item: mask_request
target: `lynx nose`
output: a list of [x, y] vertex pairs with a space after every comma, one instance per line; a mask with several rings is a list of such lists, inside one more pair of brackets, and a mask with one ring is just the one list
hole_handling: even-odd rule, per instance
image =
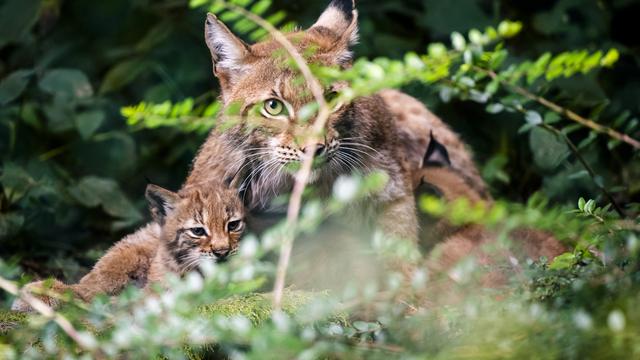
[[314, 149], [314, 157], [318, 157], [323, 155], [325, 151], [326, 146], [324, 144], [318, 143], [319, 144], [310, 145], [304, 148], [302, 152], [307, 153], [307, 150], [310, 148]]

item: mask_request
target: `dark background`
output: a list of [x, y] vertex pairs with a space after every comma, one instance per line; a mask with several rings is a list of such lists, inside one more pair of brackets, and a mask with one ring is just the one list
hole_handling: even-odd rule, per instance
[[[179, 100], [190, 97], [210, 102], [217, 94], [217, 84], [212, 75], [209, 54], [203, 40], [204, 9], [190, 9], [186, 1], [116, 0], [103, 1], [63, 0], [0, 0], [0, 79], [14, 78], [0, 87], [0, 256], [37, 275], [52, 274], [75, 280], [111, 244], [143, 223], [147, 217], [143, 195], [147, 181], [177, 190], [188, 172], [189, 164], [205, 135], [168, 127], [150, 130], [127, 127], [119, 108], [143, 101]], [[523, 33], [507, 43], [513, 62], [535, 59], [547, 51], [554, 53], [575, 49], [606, 50], [615, 46], [622, 54], [616, 66], [535, 87], [533, 91], [593, 119], [638, 138], [640, 101], [640, 39], [637, 35], [640, 2], [559, 0], [525, 1], [364, 0], [358, 2], [361, 41], [355, 48], [357, 56], [401, 58], [408, 50], [424, 54], [428, 43], [438, 41], [447, 43], [451, 32], [497, 25], [503, 19], [523, 21]], [[404, 89], [423, 100], [437, 114], [445, 119], [470, 145], [495, 196], [523, 202], [539, 190], [555, 204], [575, 204], [579, 196], [601, 199], [601, 194], [573, 156], [568, 156], [560, 165], [548, 167], [534, 160], [536, 149], [529, 140], [531, 135], [517, 132], [524, 120], [519, 113], [488, 114], [481, 104], [459, 101], [441, 102], [438, 85], [413, 84]], [[569, 133], [602, 182], [622, 205], [640, 199], [640, 161], [628, 145], [609, 146], [607, 136], [590, 137], [589, 132], [578, 127]], [[284, 10], [286, 18], [304, 27], [311, 25], [326, 5], [326, 1], [274, 1], [269, 14]], [[565, 120], [560, 127], [572, 124]]]

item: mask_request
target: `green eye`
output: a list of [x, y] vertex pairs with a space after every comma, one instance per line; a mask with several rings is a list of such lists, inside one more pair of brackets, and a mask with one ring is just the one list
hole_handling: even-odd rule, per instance
[[272, 116], [285, 115], [287, 112], [283, 102], [277, 99], [269, 99], [264, 102], [264, 108], [267, 113]]

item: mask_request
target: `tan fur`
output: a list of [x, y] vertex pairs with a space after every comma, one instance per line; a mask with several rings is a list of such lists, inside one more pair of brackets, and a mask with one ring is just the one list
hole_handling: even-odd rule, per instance
[[465, 180], [478, 196], [488, 200], [492, 197], [487, 191], [486, 185], [473, 161], [473, 156], [464, 143], [454, 131], [439, 118], [431, 112], [418, 100], [397, 90], [383, 90], [379, 94], [384, 100], [394, 117], [400, 139], [401, 150], [407, 161], [411, 172], [416, 177], [420, 176], [423, 163], [423, 157], [430, 141], [431, 134], [448, 150], [452, 168], [458, 171], [459, 177]]
[[[429, 282], [429, 298], [448, 303], [457, 300], [463, 295], [459, 293], [461, 282], [467, 281], [460, 278], [456, 269], [464, 260], [472, 260], [477, 268], [474, 272], [475, 279], [470, 279], [471, 283], [486, 287], [498, 288], [506, 285], [509, 277], [522, 271], [520, 267], [528, 258], [536, 262], [543, 256], [552, 259], [566, 251], [565, 247], [549, 233], [532, 229], [517, 229], [509, 234], [512, 244], [506, 248], [499, 245], [495, 234], [482, 226], [473, 224], [456, 227], [441, 219], [435, 227], [440, 238], [435, 244], [431, 242], [432, 249], [425, 265], [435, 277]], [[431, 186], [437, 190], [445, 201], [450, 202], [465, 197], [472, 206], [491, 206], [491, 201], [486, 200], [470, 185], [467, 178], [454, 169], [443, 167], [425, 167], [421, 173], [415, 173], [414, 182], [418, 187]], [[429, 240], [434, 241], [433, 233]]]
[[[168, 273], [181, 275], [197, 266], [200, 261], [215, 261], [214, 252], [221, 251], [229, 253], [236, 251], [244, 225], [236, 231], [229, 231], [227, 227], [229, 220], [244, 219], [244, 208], [235, 190], [227, 189], [225, 185], [219, 184], [204, 192], [199, 189], [190, 189], [177, 194], [165, 191], [172, 199], [170, 205], [168, 199], [164, 199], [172, 208], [164, 215], [152, 202], [151, 210], [156, 220], [118, 242], [97, 262], [92, 271], [83, 277], [77, 284], [67, 285], [55, 279], [35, 282], [28, 284], [25, 289], [38, 295], [41, 300], [53, 307], [59, 306], [60, 302], [57, 297], [44, 295], [49, 292], [60, 294], [69, 293], [82, 301], [90, 301], [97, 295], [117, 295], [128, 285], [147, 288], [153, 283], [162, 283]], [[198, 238], [184, 235], [192, 227], [204, 227], [208, 234]], [[13, 311], [31, 311], [30, 306], [21, 299], [17, 299], [12, 306]]]

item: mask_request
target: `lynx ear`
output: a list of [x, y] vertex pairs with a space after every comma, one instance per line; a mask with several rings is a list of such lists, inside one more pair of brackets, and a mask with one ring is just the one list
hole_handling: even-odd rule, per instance
[[336, 50], [339, 52], [337, 56], [339, 64], [343, 65], [350, 62], [353, 54], [349, 51], [349, 47], [357, 43], [358, 39], [357, 12], [354, 0], [332, 0], [328, 6], [309, 30], [318, 32], [322, 34], [328, 31], [337, 39], [336, 44]]
[[423, 167], [432, 166], [443, 167], [447, 167], [452, 166], [449, 157], [448, 152], [445, 146], [438, 142], [434, 137], [431, 131], [430, 137], [430, 141], [425, 155], [423, 161]]
[[179, 199], [179, 195], [156, 185], [150, 184], [146, 187], [145, 196], [148, 202], [153, 219], [162, 225], [163, 225], [165, 221], [166, 216], [170, 214], [174, 209]]
[[218, 77], [223, 87], [237, 76], [246, 70], [246, 60], [250, 53], [248, 45], [235, 35], [212, 13], [208, 13], [205, 25], [205, 40], [212, 57], [214, 75]]
[[[311, 28], [323, 27], [331, 31], [335, 34], [341, 36], [346, 35], [350, 40], [352, 36], [355, 36], [354, 42], [357, 40], [357, 26], [353, 27], [352, 26], [357, 19], [357, 12], [355, 9], [355, 0], [332, 0], [328, 6], [320, 16], [316, 22]], [[345, 34], [348, 30], [351, 33]]]

